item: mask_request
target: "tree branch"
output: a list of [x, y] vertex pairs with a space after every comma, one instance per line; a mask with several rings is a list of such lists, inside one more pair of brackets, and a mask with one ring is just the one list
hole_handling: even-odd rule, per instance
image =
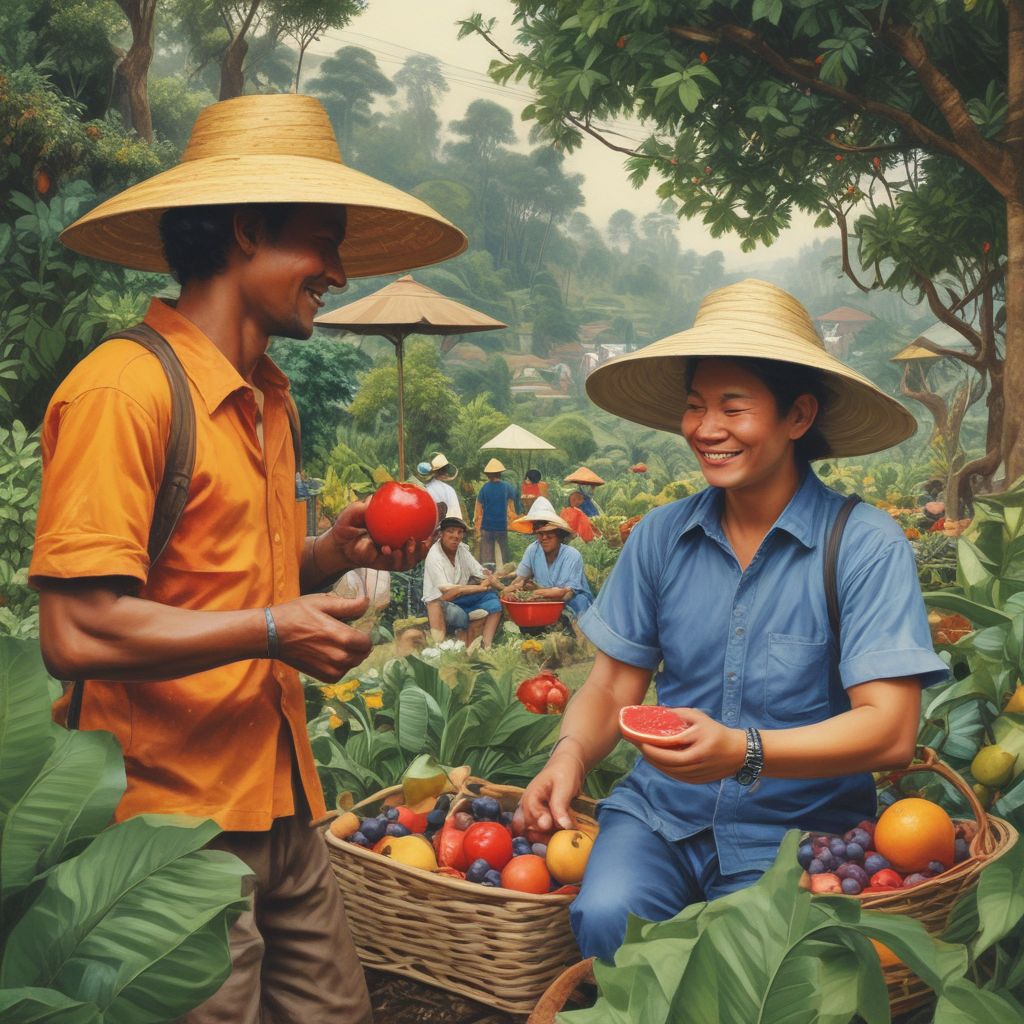
[[[945, 154], [973, 168], [1005, 198], [1010, 199], [1014, 194], [1012, 177], [1008, 176], [1001, 158], [998, 163], [1001, 173], [993, 174], [995, 165], [988, 164], [987, 153], [973, 147], [967, 148], [929, 128], [906, 110], [862, 96], [843, 88], [820, 80], [817, 74], [803, 69], [796, 60], [782, 55], [751, 30], [735, 24], [726, 24], [713, 31], [685, 26], [666, 25], [666, 31], [690, 41], [719, 43], [728, 42], [747, 52], [784, 77], [848, 107], [867, 112], [901, 127], [928, 149]], [[1000, 150], [1000, 158], [1005, 154]]]
[[589, 121], [582, 120], [566, 112], [562, 117], [564, 121], [569, 123], [594, 138], [609, 149], [634, 157], [639, 157], [653, 160], [655, 157], [637, 150], [617, 145], [611, 142], [590, 125]]
[[973, 356], [958, 351], [937, 346], [925, 339], [917, 343], [936, 354], [954, 358], [967, 363], [980, 372], [983, 368], [981, 357], [984, 346], [983, 338], [962, 319], [956, 316], [943, 304], [931, 279], [920, 273], [915, 272], [915, 278], [928, 300], [929, 306], [938, 319], [958, 332], [971, 344], [975, 351]]
[[826, 206], [833, 215], [839, 227], [840, 232], [842, 259], [842, 268], [844, 273], [853, 284], [864, 293], [869, 293], [872, 289], [861, 282], [853, 271], [849, 256], [849, 237], [846, 216], [839, 205], [831, 206], [826, 202]]

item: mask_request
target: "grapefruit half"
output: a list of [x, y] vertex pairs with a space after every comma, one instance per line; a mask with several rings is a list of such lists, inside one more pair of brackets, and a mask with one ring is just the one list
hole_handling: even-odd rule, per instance
[[661, 747], [675, 747], [680, 745], [680, 736], [690, 723], [668, 708], [657, 705], [625, 706], [620, 710], [619, 725], [622, 735], [628, 740], [634, 743], [644, 743]]

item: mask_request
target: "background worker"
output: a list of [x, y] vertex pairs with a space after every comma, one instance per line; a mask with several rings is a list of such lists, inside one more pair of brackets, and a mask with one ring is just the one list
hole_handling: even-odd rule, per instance
[[420, 462], [417, 467], [417, 474], [424, 481], [426, 490], [431, 494], [438, 508], [438, 521], [442, 520], [449, 513], [460, 518], [465, 518], [461, 502], [451, 483], [458, 475], [458, 469], [451, 466], [445, 456], [438, 452], [433, 455], [430, 461]]
[[501, 478], [506, 468], [497, 458], [491, 458], [482, 470], [488, 479], [478, 492], [474, 512], [474, 529], [478, 532], [480, 561], [486, 565], [494, 566], [507, 561], [509, 556], [508, 535], [508, 524], [520, 511], [519, 497], [514, 487]]

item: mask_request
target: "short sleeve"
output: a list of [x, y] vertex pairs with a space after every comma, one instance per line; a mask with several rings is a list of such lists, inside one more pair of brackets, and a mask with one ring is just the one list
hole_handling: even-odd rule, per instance
[[610, 575], [603, 585], [594, 604], [579, 619], [580, 629], [602, 652], [619, 661], [639, 667], [655, 669], [662, 659], [658, 630], [659, 606], [658, 576], [654, 568], [664, 560], [657, 557], [661, 540], [660, 519], [649, 513], [632, 531]]
[[424, 563], [422, 599], [425, 604], [435, 600], [441, 597], [440, 586], [442, 579], [438, 562], [440, 554], [436, 545], [428, 551]]
[[112, 387], [92, 387], [73, 397], [50, 406], [44, 431], [44, 472], [30, 576], [33, 585], [45, 578], [71, 579], [114, 575], [134, 577], [144, 583], [149, 573], [148, 536], [165, 459], [165, 439], [152, 413], [121, 389]]
[[860, 558], [839, 581], [839, 600], [841, 609], [839, 670], [843, 686], [847, 688], [876, 679], [918, 677], [924, 687], [944, 681], [948, 675], [948, 668], [933, 649], [912, 548], [903, 537], [888, 540], [866, 559]]
[[516, 572], [517, 576], [527, 579], [533, 578], [535, 574], [531, 559], [534, 552], [538, 549], [535, 540], [526, 549], [520, 562], [517, 567]]

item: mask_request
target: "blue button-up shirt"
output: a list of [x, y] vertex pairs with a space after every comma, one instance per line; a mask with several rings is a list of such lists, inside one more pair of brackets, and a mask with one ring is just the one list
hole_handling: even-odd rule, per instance
[[[841, 655], [830, 632], [823, 581], [823, 555], [828, 531], [844, 498], [808, 471], [797, 491], [767, 535], [746, 570], [742, 572], [721, 526], [723, 492], [715, 487], [651, 511], [635, 527], [593, 607], [580, 620], [580, 628], [602, 652], [625, 663], [654, 670], [659, 704], [699, 708], [728, 727], [791, 728], [819, 722], [851, 709], [846, 689], [876, 679], [917, 676], [925, 687], [947, 678], [946, 665], [934, 654], [911, 547], [893, 518], [868, 504], [857, 504], [847, 524], [838, 561]], [[761, 778], [753, 787], [742, 787], [732, 778], [696, 785], [673, 780], [641, 759], [603, 804], [633, 814], [672, 842], [712, 826], [723, 873], [770, 866], [787, 828], [839, 833], [876, 812], [875, 790], [870, 772], [818, 779]]]
[[544, 552], [538, 541], [533, 541], [526, 549], [516, 571], [518, 576], [533, 580], [539, 588], [570, 588], [575, 592], [567, 602], [570, 609], [577, 615], [582, 615], [592, 604], [593, 596], [589, 583], [585, 577], [583, 557], [578, 550], [562, 543], [553, 562], [549, 565]]

